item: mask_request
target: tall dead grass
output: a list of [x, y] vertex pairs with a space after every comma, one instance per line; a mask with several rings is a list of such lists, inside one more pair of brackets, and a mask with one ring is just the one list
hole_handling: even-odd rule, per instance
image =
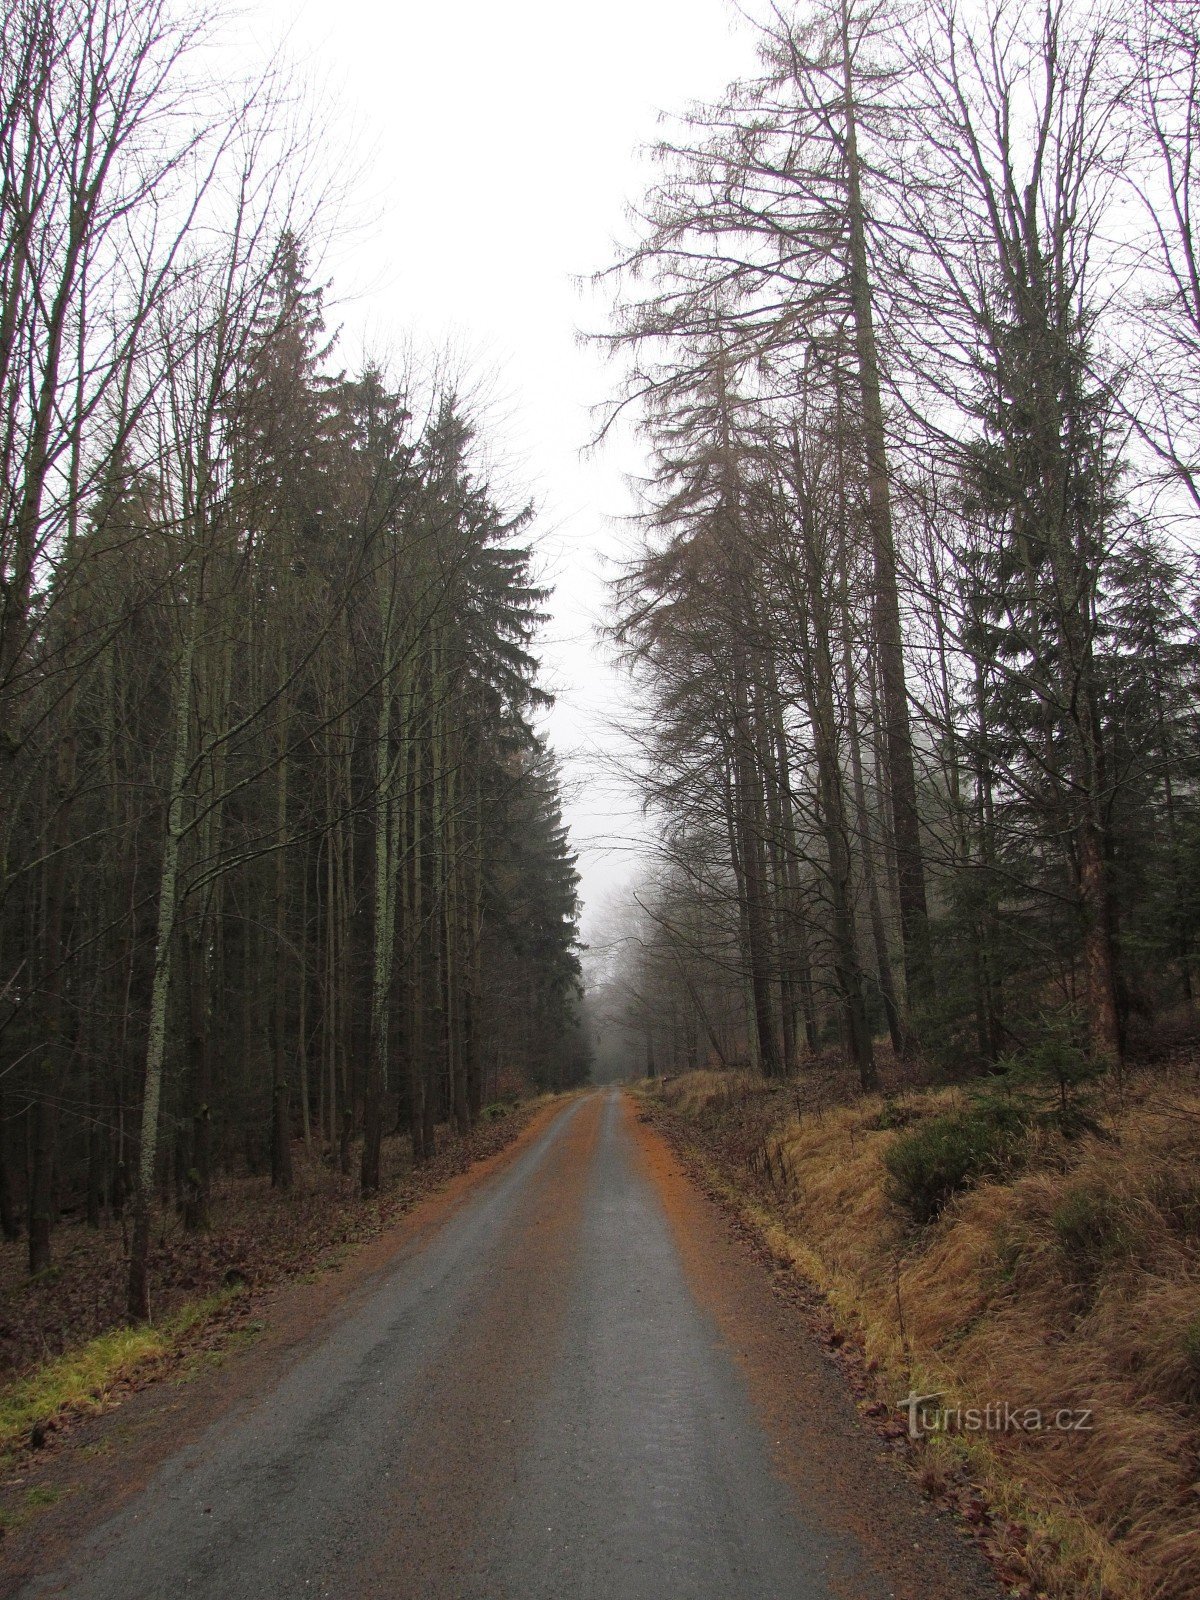
[[[784, 1094], [757, 1098], [753, 1083], [710, 1072], [674, 1081], [663, 1093], [679, 1114], [714, 1126], [726, 1120], [751, 1129], [767, 1150], [752, 1183], [772, 1219], [774, 1239], [826, 1293], [837, 1312], [861, 1326], [867, 1351], [898, 1384], [945, 1391], [950, 1403], [1092, 1413], [1088, 1429], [992, 1432], [971, 1440], [972, 1467], [1004, 1510], [1033, 1521], [1035, 1574], [1045, 1591], [1070, 1600], [1194, 1600], [1200, 1592], [1200, 1099], [1194, 1075], [1144, 1080], [1109, 1109], [1100, 1131], [1072, 1140], [1039, 1134], [1021, 1175], [959, 1195], [934, 1224], [916, 1229], [886, 1197], [884, 1154], [904, 1125], [963, 1104], [962, 1092], [950, 1089], [913, 1092], [899, 1106], [875, 1097], [797, 1117]], [[764, 1135], [761, 1110], [769, 1105], [776, 1121]]]

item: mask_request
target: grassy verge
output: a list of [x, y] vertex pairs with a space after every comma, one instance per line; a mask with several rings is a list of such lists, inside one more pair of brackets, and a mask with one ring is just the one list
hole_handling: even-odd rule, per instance
[[116, 1328], [45, 1364], [32, 1374], [0, 1389], [0, 1470], [14, 1452], [32, 1442], [39, 1443], [66, 1418], [93, 1415], [107, 1408], [113, 1396], [173, 1357], [243, 1291], [235, 1287], [217, 1292], [182, 1308], [160, 1325]]
[[924, 1223], [895, 1199], [907, 1155], [946, 1159], [945, 1131], [957, 1117], [969, 1128], [976, 1113], [957, 1089], [928, 1090], [813, 1109], [799, 1107], [793, 1094], [722, 1074], [697, 1074], [664, 1084], [651, 1097], [703, 1165], [713, 1186], [757, 1224], [770, 1250], [820, 1288], [839, 1324], [861, 1345], [863, 1362], [891, 1406], [908, 1391], [941, 1392], [948, 1407], [1092, 1411], [1088, 1430], [963, 1430], [938, 1433], [921, 1444], [915, 1464], [931, 1494], [964, 1475], [983, 1491], [993, 1520], [1022, 1526], [1026, 1576], [1034, 1591], [1069, 1600], [1183, 1600], [1200, 1592], [1200, 1497], [1196, 1485], [1200, 1437], [1200, 1097], [1194, 1074], [1143, 1082], [1087, 1130], [1067, 1138], [1043, 1126], [1031, 1128], [1021, 1145], [982, 1146], [977, 1170], [953, 1186]]

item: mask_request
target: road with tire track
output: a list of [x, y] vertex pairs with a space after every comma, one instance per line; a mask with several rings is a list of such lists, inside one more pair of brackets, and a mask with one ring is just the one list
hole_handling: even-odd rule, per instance
[[922, 1499], [859, 1420], [844, 1387], [719, 1210], [695, 1189], [659, 1135], [639, 1121], [633, 1097], [611, 1089], [570, 1101], [428, 1229], [420, 1230], [296, 1348], [260, 1392], [181, 1442], [121, 1506], [70, 1541], [16, 1590], [22, 1597], [66, 1595], [82, 1600], [293, 1600], [297, 1597], [484, 1600], [994, 1600], [1001, 1592], [976, 1554]]

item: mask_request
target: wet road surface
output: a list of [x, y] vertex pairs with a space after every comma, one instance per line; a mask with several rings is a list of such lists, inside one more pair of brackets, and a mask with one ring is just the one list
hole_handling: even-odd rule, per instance
[[507, 1165], [483, 1178], [448, 1220], [402, 1249], [342, 1316], [330, 1318], [268, 1390], [181, 1446], [121, 1509], [18, 1591], [24, 1597], [64, 1594], [83, 1600], [274, 1600], [300, 1596], [544, 1600], [868, 1600], [973, 1600], [1000, 1595], [980, 1561], [880, 1454], [806, 1334], [779, 1315], [760, 1265], [740, 1258], [717, 1211], [686, 1185], [657, 1136], [639, 1127], [629, 1101], [613, 1090], [570, 1103]]

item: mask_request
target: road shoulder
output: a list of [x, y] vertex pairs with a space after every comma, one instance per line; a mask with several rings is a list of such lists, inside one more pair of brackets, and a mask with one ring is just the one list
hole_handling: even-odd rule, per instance
[[810, 1318], [811, 1304], [795, 1271], [772, 1261], [754, 1230], [706, 1190], [703, 1173], [684, 1148], [670, 1141], [647, 1117], [636, 1096], [623, 1095], [624, 1114], [646, 1176], [655, 1186], [676, 1238], [694, 1294], [714, 1320], [725, 1343], [744, 1374], [753, 1403], [771, 1442], [775, 1470], [790, 1483], [803, 1504], [817, 1509], [822, 1521], [854, 1541], [887, 1579], [897, 1600], [997, 1600], [1003, 1592], [962, 1523], [924, 1499], [903, 1468], [900, 1442], [880, 1437], [858, 1413], [841, 1370], [824, 1354]]

